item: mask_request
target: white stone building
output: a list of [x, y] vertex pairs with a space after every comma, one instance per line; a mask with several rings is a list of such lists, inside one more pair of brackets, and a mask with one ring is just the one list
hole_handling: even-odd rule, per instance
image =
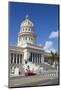
[[44, 47], [42, 47], [37, 44], [35, 30], [34, 29], [34, 25], [31, 21], [27, 15], [25, 19], [23, 22], [22, 22], [20, 26], [20, 30], [18, 34], [18, 42], [17, 46], [10, 46], [9, 49], [9, 73], [13, 73], [14, 75], [14, 71], [16, 75], [16, 72], [18, 73], [19, 72], [15, 70], [18, 70], [18, 68], [20, 72], [23, 72], [24, 71], [23, 66], [25, 63], [30, 62], [36, 65], [42, 65], [43, 66], [44, 65], [45, 67], [45, 60], [46, 62], [45, 58], [47, 58], [48, 61], [51, 55], [50, 53], [46, 53], [43, 48]]

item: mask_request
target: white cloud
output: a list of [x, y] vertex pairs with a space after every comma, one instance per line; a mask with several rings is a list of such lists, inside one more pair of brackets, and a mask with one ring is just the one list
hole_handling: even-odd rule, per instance
[[51, 32], [50, 37], [49, 35], [49, 39], [56, 38], [58, 37], [58, 31], [54, 32]]
[[[52, 52], [50, 51], [56, 52], [55, 48], [54, 50], [53, 42], [51, 41], [46, 41], [45, 43], [44, 50], [47, 52]], [[51, 32], [50, 37], [49, 35], [49, 39], [57, 38], [58, 36], [58, 31], [54, 32]]]
[[45, 43], [44, 50], [47, 52], [52, 52], [50, 51], [56, 52], [53, 46], [53, 42], [51, 41], [46, 41]]
[[42, 46], [41, 42], [40, 44], [37, 45]]

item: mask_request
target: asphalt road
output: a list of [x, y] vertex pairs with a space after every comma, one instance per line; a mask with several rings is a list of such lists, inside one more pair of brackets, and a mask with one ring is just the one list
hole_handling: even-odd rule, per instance
[[58, 85], [59, 83], [58, 84], [58, 79], [51, 79], [53, 80], [49, 79], [51, 80], [44, 80], [36, 82], [29, 83], [20, 85], [14, 86], [17, 87], [22, 87], [27, 86], [25, 87], [30, 86], [40, 86], [53, 85]]
[[58, 77], [56, 75], [52, 76], [45, 76], [37, 75], [39, 76], [34, 75], [36, 76], [23, 77], [11, 77], [9, 81], [10, 81], [9, 86], [10, 87], [18, 87], [31, 86], [40, 86], [53, 85], [58, 85], [59, 84], [58, 80]]
[[52, 80], [45, 80], [37, 82], [26, 84], [28, 85], [22, 85], [25, 86], [40, 86], [43, 85], [41, 86], [48, 85], [58, 85], [59, 83], [58, 84], [58, 79], [54, 79]]

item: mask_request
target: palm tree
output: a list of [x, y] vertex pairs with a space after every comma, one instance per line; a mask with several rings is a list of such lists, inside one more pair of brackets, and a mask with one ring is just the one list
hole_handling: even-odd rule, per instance
[[57, 53], [56, 51], [55, 53], [51, 51], [51, 65], [53, 65], [54, 61], [56, 64], [58, 54]]

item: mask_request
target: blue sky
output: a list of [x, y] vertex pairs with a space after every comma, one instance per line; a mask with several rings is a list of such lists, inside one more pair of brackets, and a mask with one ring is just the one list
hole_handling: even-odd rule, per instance
[[17, 42], [18, 34], [20, 30], [20, 25], [23, 20], [24, 20], [26, 15], [28, 15], [30, 19], [34, 24], [35, 30], [37, 37], [37, 43], [42, 45], [44, 47], [46, 48], [44, 49], [49, 48], [51, 49], [52, 47], [52, 50], [56, 50], [57, 52], [58, 48], [58, 38], [57, 34], [58, 28], [58, 5], [54, 5], [42, 4], [34, 4], [20, 3], [10, 2], [9, 5], [9, 43], [12, 47], [12, 45], [17, 45]]

